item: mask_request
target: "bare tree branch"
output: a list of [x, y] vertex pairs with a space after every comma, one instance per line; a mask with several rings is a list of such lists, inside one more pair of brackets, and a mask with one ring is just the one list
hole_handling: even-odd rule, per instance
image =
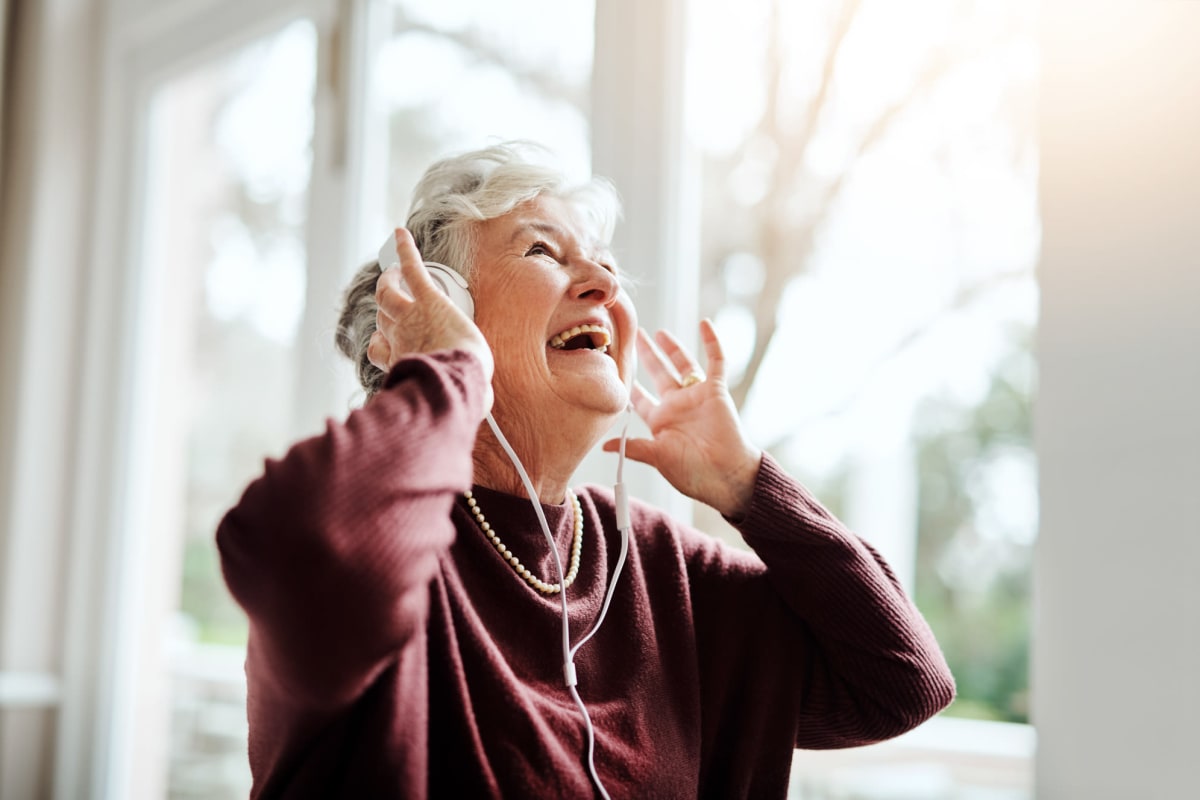
[[[738, 409], [743, 406], [778, 326], [777, 313], [780, 295], [787, 284], [807, 260], [807, 247], [803, 258], [792, 261], [787, 255], [783, 239], [790, 226], [783, 212], [807, 151], [819, 127], [819, 122], [828, 106], [835, 69], [846, 39], [861, 6], [861, 0], [851, 0], [842, 6], [824, 60], [818, 89], [809, 106], [802, 129], [793, 147], [780, 148], [769, 188], [759, 206], [758, 251], [766, 267], [764, 281], [755, 303], [755, 344], [746, 369], [737, 383], [731, 387], [731, 394]], [[766, 65], [768, 73], [766, 104], [756, 133], [776, 143], [789, 139], [779, 112], [782, 76], [785, 65], [780, 46], [780, 11], [782, 0], [773, 0], [769, 28], [776, 33], [770, 37]], [[818, 222], [809, 227], [814, 231]]]
[[[745, 370], [730, 392], [739, 409], [743, 407], [778, 329], [778, 306], [788, 283], [803, 270], [811, 258], [817, 233], [836, 205], [836, 200], [865, 154], [887, 136], [906, 110], [935, 85], [950, 68], [950, 61], [940, 54], [930, 60], [905, 95], [883, 111], [863, 135], [847, 168], [823, 188], [816, 213], [797, 230], [796, 221], [788, 217], [786, 209], [789, 195], [799, 175], [804, 155], [814, 136], [822, 109], [814, 107], [807, 118], [805, 138], [801, 146], [787, 151], [789, 156], [775, 172], [772, 187], [762, 203], [759, 250], [767, 267], [764, 285], [755, 305], [756, 334], [753, 348]], [[817, 96], [823, 107], [828, 101], [828, 86], [832, 81], [837, 52], [832, 48], [826, 58], [822, 87]], [[840, 51], [853, 19], [843, 16], [835, 46]], [[860, 4], [852, 2], [850, 12], [857, 13]], [[788, 248], [789, 238], [801, 246]], [[782, 67], [777, 63], [772, 69], [777, 73]]]
[[515, 62], [510, 51], [495, 46], [495, 41], [468, 31], [456, 31], [444, 29], [413, 19], [396, 6], [394, 13], [394, 30], [400, 33], [418, 32], [439, 37], [458, 45], [474, 57], [477, 62], [491, 64], [499, 67], [543, 96], [571, 104], [586, 114], [588, 109], [588, 87], [586, 83], [576, 84], [558, 80], [557, 74], [551, 71]]
[[[810, 105], [810, 110], [806, 117], [805, 125], [799, 137], [799, 147], [791, 152], [800, 152], [797, 162], [807, 150], [815, 136], [819, 121], [827, 107], [837, 62], [840, 57], [845, 41], [861, 8], [862, 0], [850, 0], [843, 4], [838, 20], [835, 24], [833, 36], [824, 61], [817, 93]], [[780, 59], [773, 71], [777, 75], [782, 72], [782, 64]], [[777, 0], [774, 4], [776, 8], [782, 0]], [[793, 169], [799, 164], [792, 164]], [[782, 26], [776, 26], [777, 31]]]

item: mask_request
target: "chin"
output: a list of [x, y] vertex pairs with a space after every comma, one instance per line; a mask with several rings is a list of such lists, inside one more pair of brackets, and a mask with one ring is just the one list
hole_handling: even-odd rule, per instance
[[574, 404], [608, 420], [623, 412], [629, 405], [629, 392], [623, 384], [610, 384], [603, 387], [592, 386], [581, 390], [574, 399]]

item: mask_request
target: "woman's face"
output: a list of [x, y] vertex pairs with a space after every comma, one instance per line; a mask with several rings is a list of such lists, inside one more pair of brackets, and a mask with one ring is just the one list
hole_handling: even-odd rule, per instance
[[625, 410], [633, 377], [637, 323], [632, 302], [617, 280], [615, 261], [605, 245], [597, 240], [584, 218], [564, 200], [541, 195], [505, 215], [482, 223], [478, 230], [472, 287], [476, 309], [475, 320], [494, 352], [496, 368], [493, 382], [497, 405], [541, 418], [549, 425], [571, 418], [567, 411], [583, 410], [607, 416]]

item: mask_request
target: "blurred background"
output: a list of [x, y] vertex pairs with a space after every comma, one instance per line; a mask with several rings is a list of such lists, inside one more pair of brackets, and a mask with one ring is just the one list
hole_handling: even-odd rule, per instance
[[[351, 368], [332, 354], [334, 320], [343, 285], [407, 211], [410, 187], [436, 157], [506, 139], [531, 139], [551, 147], [569, 175], [612, 177], [626, 205], [614, 246], [646, 327], [669, 327], [691, 340], [700, 317], [713, 318], [730, 356], [734, 395], [751, 435], [888, 558], [935, 630], [958, 681], [958, 700], [942, 715], [896, 741], [851, 751], [795, 754], [790, 797], [805, 800], [1027, 800], [1031, 798], [1182, 798], [1200, 777], [1187, 756], [1200, 742], [1186, 719], [1200, 709], [1200, 586], [1187, 567], [1200, 557], [1200, 189], [1200, 2], [885, 0], [510, 0], [500, 3], [435, 0], [8, 0], [4, 5], [0, 253], [0, 798], [239, 798], [249, 793], [243, 662], [247, 621], [225, 591], [212, 539], [217, 523], [264, 461], [359, 403]], [[634, 492], [739, 545], [738, 535], [707, 508], [692, 506], [646, 470], [634, 470]], [[577, 479], [611, 482], [612, 459], [595, 457]]]

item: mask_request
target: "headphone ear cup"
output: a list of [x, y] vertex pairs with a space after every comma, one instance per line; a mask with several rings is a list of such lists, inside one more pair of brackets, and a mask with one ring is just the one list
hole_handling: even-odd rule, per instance
[[[432, 261], [425, 261], [424, 263], [433, 280], [460, 310], [473, 320], [474, 316], [474, 304], [466, 279], [456, 271], [444, 264]], [[381, 272], [399, 267], [399, 257], [394, 233], [381, 246], [378, 253], [378, 261]]]
[[465, 277], [444, 264], [431, 261], [424, 261], [425, 265], [430, 274], [430, 276], [455, 305], [466, 314], [468, 318], [474, 320], [474, 303]]

